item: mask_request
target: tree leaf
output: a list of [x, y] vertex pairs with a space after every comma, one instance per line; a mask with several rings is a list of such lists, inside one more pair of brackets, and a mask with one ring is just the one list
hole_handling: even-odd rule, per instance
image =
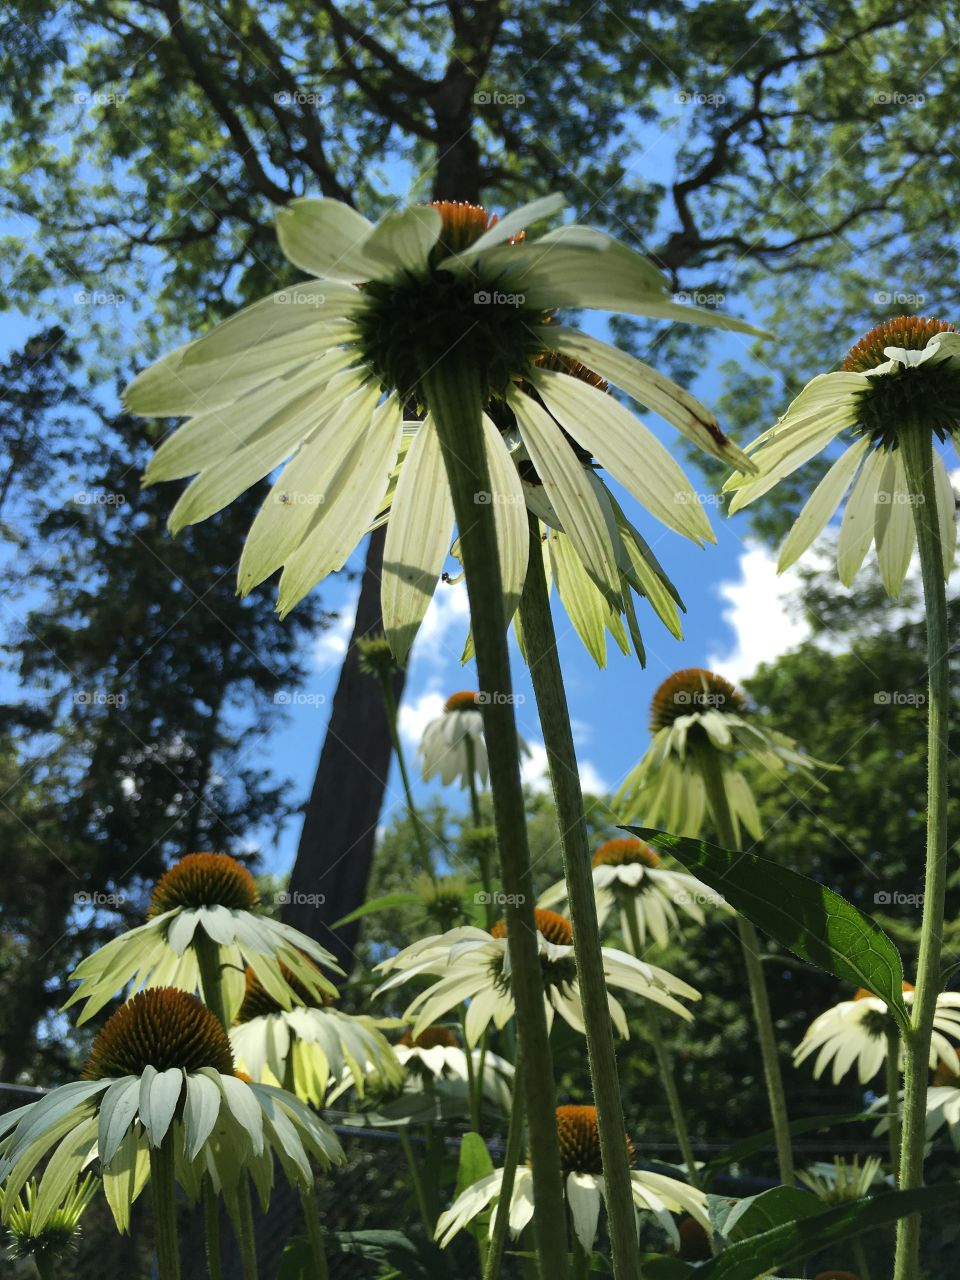
[[732, 906], [797, 956], [858, 987], [864, 987], [885, 1001], [903, 1025], [909, 1020], [902, 994], [903, 970], [901, 957], [894, 943], [877, 924], [842, 897], [816, 881], [753, 853], [729, 851], [703, 840], [677, 836], [654, 829], [624, 827], [662, 853], [670, 854], [712, 888], [722, 893]]
[[400, 907], [415, 905], [423, 901], [418, 894], [410, 892], [396, 892], [370, 900], [335, 922], [331, 927], [336, 930], [345, 925], [368, 915]]

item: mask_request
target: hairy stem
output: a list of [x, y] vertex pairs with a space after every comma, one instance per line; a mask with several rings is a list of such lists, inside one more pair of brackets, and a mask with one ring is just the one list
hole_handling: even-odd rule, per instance
[[428, 370], [423, 381], [426, 400], [436, 426], [452, 496], [465, 571], [480, 690], [488, 695], [482, 709], [506, 907], [507, 938], [511, 965], [511, 989], [516, 1008], [516, 1025], [525, 1063], [524, 1077], [534, 1191], [534, 1224], [541, 1275], [550, 1280], [560, 1280], [567, 1275], [566, 1226], [555, 1118], [554, 1074], [546, 1022], [523, 791], [522, 785], [493, 504], [476, 502], [477, 494], [489, 494], [491, 486], [482, 433], [482, 399], [478, 370], [462, 342]]
[[171, 1132], [167, 1133], [159, 1147], [149, 1147], [151, 1193], [154, 1225], [154, 1236], [159, 1280], [180, 1280], [181, 1273], [180, 1254], [176, 1216], [175, 1156]]
[[[663, 1089], [667, 1099], [674, 1128], [680, 1150], [690, 1183], [698, 1188], [701, 1184], [686, 1120], [676, 1085], [673, 1065], [660, 1028], [659, 1013], [653, 1002], [645, 1002], [643, 1030], [652, 1045]], [[629, 908], [626, 913], [629, 948], [634, 956], [641, 959], [643, 948], [635, 911]]]
[[503, 1177], [496, 1216], [494, 1221], [489, 1250], [483, 1274], [483, 1280], [498, 1280], [509, 1223], [509, 1207], [515, 1181], [515, 1176], [521, 1153], [523, 1140], [524, 1114], [522, 1077], [523, 1071], [522, 1055], [518, 1052], [515, 1063], [514, 1089], [503, 1169]]
[[891, 1170], [896, 1186], [899, 1170], [901, 1134], [899, 1095], [900, 1083], [899, 1063], [900, 1059], [900, 1036], [898, 1027], [892, 1021], [887, 1033], [887, 1050], [885, 1064], [885, 1076], [890, 1116], [888, 1133]]
[[411, 783], [398, 726], [398, 711], [389, 676], [385, 675], [379, 677], [391, 740], [401, 776], [407, 810], [411, 820], [418, 849], [427, 872], [432, 880], [437, 879], [430, 848], [430, 844], [422, 818], [414, 802]]
[[301, 1200], [311, 1251], [313, 1266], [313, 1277], [317, 1280], [329, 1280], [329, 1270], [327, 1264], [324, 1237], [316, 1195], [315, 1185], [301, 1187]]
[[203, 1196], [208, 1280], [221, 1280], [222, 1271], [221, 1266], [220, 1213], [219, 1198], [209, 1175], [205, 1175], [203, 1182]]
[[[948, 724], [949, 712], [949, 640], [944, 575], [930, 432], [916, 425], [903, 431], [901, 442], [918, 543], [926, 615], [928, 683], [928, 778], [924, 896], [915, 993], [910, 1024], [904, 1036], [904, 1099], [900, 1173], [900, 1189], [907, 1190], [922, 1186], [925, 1137], [925, 1110], [930, 1046], [940, 981], [941, 951], [947, 869]], [[920, 1217], [915, 1214], [898, 1222], [894, 1280], [914, 1280], [919, 1273]]]
[[[737, 913], [737, 924], [758, 1037], [778, 1160], [780, 1178], [783, 1185], [792, 1186], [796, 1179], [784, 1086], [765, 977], [761, 961], [761, 946], [754, 924]], [[726, 849], [736, 850], [738, 843], [723, 780], [721, 759], [718, 752], [708, 743], [696, 750], [696, 760], [702, 776], [718, 842]]]

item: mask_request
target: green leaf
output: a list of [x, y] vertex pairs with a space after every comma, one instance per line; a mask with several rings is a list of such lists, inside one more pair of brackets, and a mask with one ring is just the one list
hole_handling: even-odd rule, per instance
[[737, 1202], [724, 1222], [723, 1235], [731, 1242], [737, 1242], [814, 1215], [822, 1208], [821, 1202], [810, 1192], [795, 1187], [779, 1186]]
[[687, 1273], [694, 1280], [755, 1280], [773, 1268], [795, 1263], [815, 1253], [866, 1231], [884, 1227], [909, 1214], [931, 1210], [954, 1210], [957, 1202], [957, 1186], [952, 1184], [889, 1193], [840, 1205], [798, 1220], [787, 1222], [730, 1246], [717, 1257]]
[[624, 827], [656, 849], [673, 856], [708, 885], [723, 894], [732, 906], [797, 956], [858, 987], [864, 987], [887, 1002], [903, 1025], [909, 1020], [902, 994], [903, 965], [895, 944], [876, 923], [835, 892], [813, 880], [754, 853], [729, 851], [703, 840], [677, 836], [654, 829]]
[[419, 904], [423, 901], [418, 894], [410, 892], [395, 892], [369, 901], [335, 922], [331, 927], [337, 929], [345, 925], [368, 915], [401, 907]]
[[471, 1185], [494, 1172], [494, 1164], [484, 1141], [478, 1133], [468, 1131], [462, 1138], [460, 1148], [456, 1191], [454, 1195], [458, 1196]]

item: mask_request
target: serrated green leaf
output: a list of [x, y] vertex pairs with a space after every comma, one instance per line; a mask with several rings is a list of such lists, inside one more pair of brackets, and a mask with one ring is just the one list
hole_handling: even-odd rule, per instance
[[624, 827], [656, 849], [671, 855], [707, 884], [721, 893], [731, 905], [797, 956], [856, 986], [868, 989], [886, 1002], [904, 1026], [909, 1020], [902, 994], [903, 964], [895, 944], [876, 923], [835, 892], [813, 880], [754, 853], [729, 851], [703, 840], [677, 836], [654, 829]]

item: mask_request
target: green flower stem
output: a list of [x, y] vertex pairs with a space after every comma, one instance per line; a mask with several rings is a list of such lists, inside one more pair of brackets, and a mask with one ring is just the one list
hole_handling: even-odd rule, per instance
[[[778, 1160], [780, 1180], [785, 1187], [794, 1185], [795, 1171], [784, 1087], [765, 977], [760, 959], [761, 949], [756, 929], [751, 922], [738, 913], [736, 918], [759, 1043]], [[696, 751], [696, 759], [702, 776], [718, 842], [730, 851], [739, 846], [734, 833], [734, 826], [723, 781], [721, 760], [717, 751], [708, 745]]]
[[480, 1111], [481, 1107], [480, 1090], [472, 1052], [466, 1037], [466, 1011], [462, 1018], [462, 1031], [467, 1077], [470, 1111], [471, 1127], [474, 1132], [480, 1134]]
[[60, 1259], [50, 1254], [44, 1253], [35, 1253], [32, 1258], [40, 1280], [59, 1280], [60, 1273], [59, 1269]]
[[[195, 931], [193, 943], [197, 957], [203, 1000], [228, 1032], [230, 1023], [226, 1008], [222, 969], [218, 944], [205, 933], [201, 927]], [[258, 1272], [249, 1185], [246, 1176], [242, 1172], [236, 1196], [236, 1216], [235, 1229], [240, 1252], [244, 1280], [257, 1280]]]
[[197, 958], [202, 996], [205, 1003], [227, 1030], [229, 1029], [229, 1019], [226, 1011], [219, 951], [219, 944], [207, 935], [201, 924], [196, 930], [193, 940], [193, 945]]
[[859, 1280], [872, 1280], [871, 1273], [865, 1248], [860, 1237], [854, 1237], [853, 1242], [854, 1257], [859, 1275]]
[[379, 676], [391, 740], [401, 776], [407, 810], [412, 822], [418, 849], [428, 874], [432, 880], [436, 881], [436, 874], [430, 849], [430, 844], [423, 821], [413, 799], [411, 784], [398, 726], [398, 709], [388, 675]]
[[514, 1089], [503, 1168], [503, 1178], [498, 1202], [499, 1208], [494, 1223], [489, 1250], [483, 1274], [483, 1280], [498, 1280], [509, 1224], [509, 1207], [523, 1143], [524, 1111], [522, 1078], [523, 1072], [522, 1055], [518, 1052], [515, 1063]]
[[590, 1071], [597, 1110], [614, 1273], [617, 1280], [630, 1280], [638, 1274], [637, 1228], [612, 1027], [604, 971], [587, 828], [581, 786], [543, 564], [538, 519], [530, 515], [530, 555], [520, 609], [527, 658], [547, 752], [556, 807], [571, 916], [578, 983], [583, 1006]]
[[491, 484], [482, 433], [482, 390], [478, 371], [463, 342], [426, 371], [423, 381], [425, 397], [437, 430], [453, 501], [465, 570], [480, 689], [490, 695], [482, 709], [506, 906], [507, 938], [511, 964], [511, 989], [516, 1008], [516, 1023], [526, 1065], [524, 1076], [534, 1191], [534, 1224], [540, 1273], [551, 1280], [560, 1280], [567, 1275], [566, 1224], [555, 1117], [554, 1075], [546, 1021], [534, 907], [534, 898], [507, 641], [493, 504], [475, 501], [478, 494], [490, 494]]
[[159, 1280], [180, 1280], [181, 1272], [180, 1253], [176, 1217], [175, 1154], [171, 1135], [169, 1131], [159, 1147], [150, 1147], [149, 1151], [151, 1192], [154, 1228], [154, 1236]]
[[475, 828], [479, 828], [483, 825], [476, 779], [475, 743], [468, 735], [464, 740], [466, 750], [468, 770], [468, 782], [471, 806], [472, 821]]
[[329, 1280], [329, 1271], [326, 1259], [324, 1237], [316, 1195], [315, 1184], [308, 1186], [301, 1186], [300, 1194], [314, 1269], [313, 1274], [314, 1280]]
[[590, 1274], [591, 1253], [587, 1252], [582, 1246], [575, 1233], [571, 1230], [573, 1254], [573, 1269], [572, 1273], [574, 1280], [584, 1280]]
[[207, 1269], [209, 1280], [221, 1280], [222, 1273], [221, 1266], [220, 1220], [219, 1199], [208, 1173], [203, 1180], [203, 1198], [207, 1260]]
[[898, 1028], [891, 1018], [887, 1034], [887, 1051], [885, 1063], [885, 1076], [890, 1114], [888, 1135], [891, 1169], [896, 1185], [900, 1161], [901, 1127], [900, 1123], [899, 1102], [900, 1074], [899, 1070], [900, 1048], [900, 1036]]
[[[663, 1089], [667, 1099], [674, 1128], [680, 1150], [691, 1184], [699, 1188], [701, 1183], [685, 1116], [675, 1081], [673, 1065], [662, 1035], [657, 1007], [649, 1000], [645, 1005], [643, 1030], [652, 1045]], [[641, 958], [643, 950], [636, 913], [630, 910], [625, 913], [627, 918], [629, 949], [635, 957]]]
[[432, 1239], [434, 1231], [434, 1224], [415, 1156], [404, 1128], [400, 1127], [398, 1131], [399, 1140], [407, 1162], [415, 1197], [422, 1222], [428, 1239]]
[[[945, 587], [930, 432], [917, 425], [903, 432], [900, 439], [909, 490], [912, 496], [926, 611], [928, 683], [928, 781], [924, 897], [915, 994], [910, 1025], [904, 1036], [904, 1100], [900, 1178], [900, 1189], [907, 1190], [922, 1186], [925, 1139], [925, 1111], [929, 1054], [937, 998], [940, 988], [940, 966], [947, 868], [947, 819], [949, 683], [949, 642]], [[914, 1280], [919, 1275], [920, 1215], [913, 1215], [898, 1222], [894, 1280]]]
[[253, 1216], [249, 1183], [248, 1179], [243, 1172], [237, 1189], [237, 1236], [240, 1249], [242, 1271], [244, 1280], [258, 1280], [258, 1267]]

